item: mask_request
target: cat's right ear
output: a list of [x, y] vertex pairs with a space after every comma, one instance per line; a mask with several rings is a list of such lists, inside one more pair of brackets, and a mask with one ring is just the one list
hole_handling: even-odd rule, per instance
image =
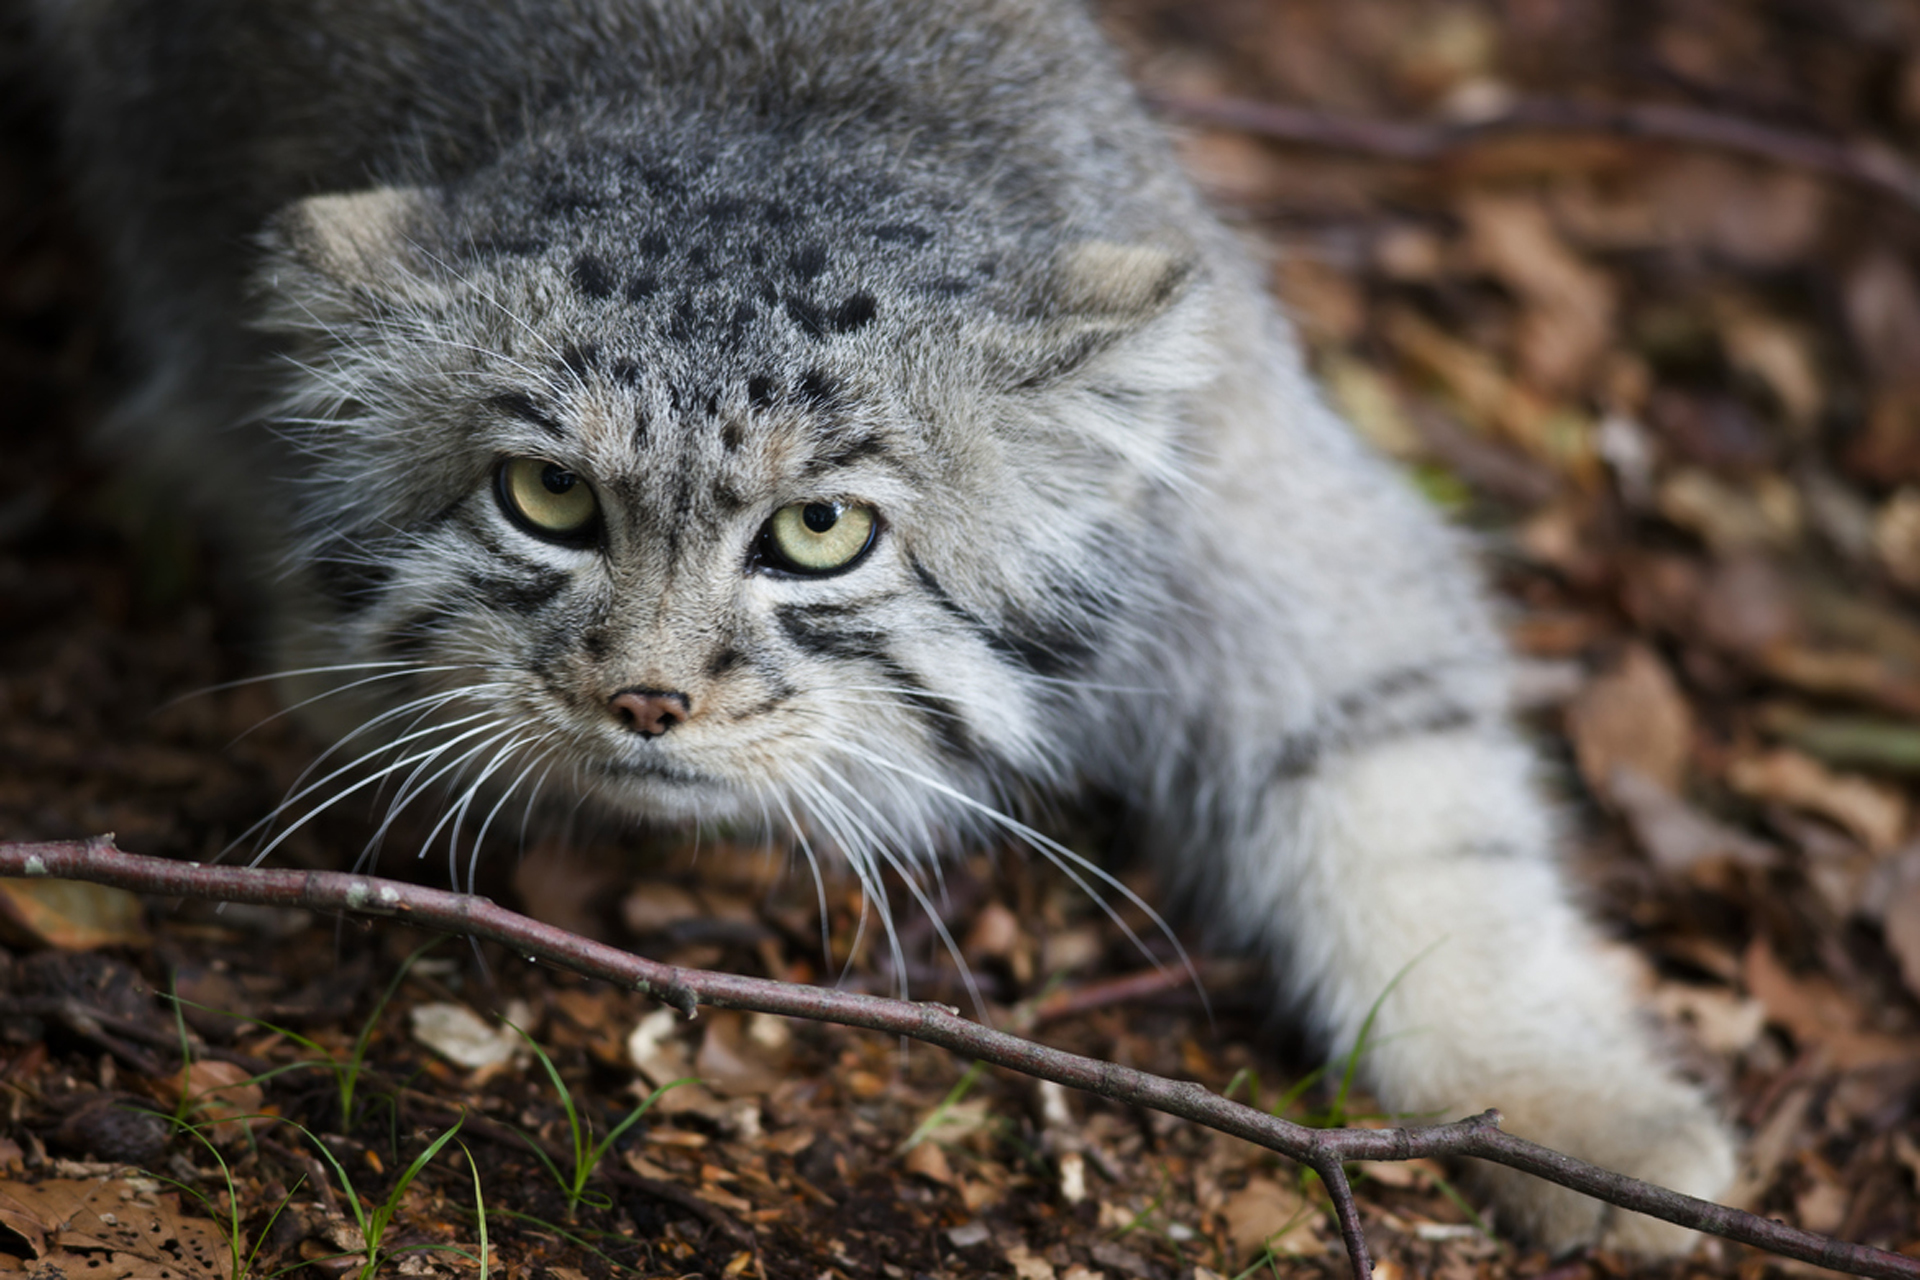
[[356, 192], [311, 196], [286, 207], [270, 221], [264, 238], [268, 256], [257, 281], [267, 293], [286, 297], [323, 320], [343, 319], [396, 307], [432, 306], [446, 297], [436, 258], [423, 246], [431, 231], [436, 205], [431, 195], [420, 188], [387, 186]]

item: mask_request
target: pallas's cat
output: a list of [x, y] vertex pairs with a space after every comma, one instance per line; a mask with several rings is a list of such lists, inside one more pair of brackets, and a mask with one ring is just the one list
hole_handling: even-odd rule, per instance
[[[1731, 1144], [1699, 1095], [1664, 1064], [1564, 887], [1529, 751], [1508, 725], [1508, 665], [1458, 538], [1326, 408], [1248, 261], [1187, 185], [1083, 12], [1054, 0], [36, 0], [85, 210], [111, 251], [125, 338], [141, 374], [105, 434], [218, 514], [270, 587], [282, 667], [321, 670], [288, 683], [393, 782], [432, 790], [471, 834], [544, 787], [638, 816], [761, 826], [847, 859], [870, 880], [967, 842], [1016, 838], [1074, 864], [1019, 820], [1033, 799], [1093, 787], [1118, 797], [1206, 946], [1268, 956], [1271, 996], [1341, 1052], [1380, 1002], [1364, 1074], [1388, 1108], [1454, 1115], [1497, 1104], [1513, 1130], [1588, 1159], [1704, 1196], [1730, 1177]], [[1684, 1233], [1515, 1175], [1493, 1175], [1503, 1220], [1551, 1246], [1681, 1247]], [[318, 805], [369, 776], [323, 773]]]

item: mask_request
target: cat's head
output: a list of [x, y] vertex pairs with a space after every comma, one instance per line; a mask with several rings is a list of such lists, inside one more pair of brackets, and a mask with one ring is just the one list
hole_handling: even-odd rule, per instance
[[264, 490], [295, 529], [287, 665], [327, 669], [298, 691], [342, 712], [331, 723], [412, 791], [467, 798], [471, 823], [540, 789], [577, 791], [620, 810], [674, 819], [795, 821], [859, 858], [913, 855], [1022, 785], [1065, 782], [1077, 769], [1062, 709], [1086, 701], [1132, 633], [1176, 533], [1163, 526], [1182, 468], [1181, 396], [1205, 377], [1191, 258], [1176, 244], [1110, 239], [993, 216], [965, 193], [781, 165], [664, 168], [605, 156], [555, 162], [451, 189], [389, 187], [308, 198], [278, 216], [258, 279], [261, 325], [284, 356], [284, 396], [269, 420], [290, 441], [296, 474]]

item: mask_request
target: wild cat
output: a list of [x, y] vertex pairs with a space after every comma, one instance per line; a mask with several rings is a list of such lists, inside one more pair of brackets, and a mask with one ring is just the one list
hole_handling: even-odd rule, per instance
[[[82, 205], [109, 248], [134, 381], [106, 436], [214, 511], [259, 564], [292, 697], [329, 712], [354, 755], [475, 831], [544, 787], [644, 817], [765, 827], [847, 859], [878, 889], [881, 868], [922, 869], [937, 849], [1014, 834], [1096, 880], [1019, 820], [1037, 800], [1090, 788], [1116, 796], [1210, 949], [1254, 948], [1269, 958], [1272, 1000], [1342, 1052], [1380, 1001], [1365, 1073], [1386, 1107], [1450, 1116], [1498, 1105], [1514, 1131], [1602, 1164], [1703, 1196], [1729, 1181], [1732, 1144], [1700, 1094], [1666, 1066], [1564, 886], [1530, 753], [1507, 721], [1508, 666], [1460, 540], [1326, 408], [1246, 256], [1192, 192], [1083, 11], [1053, 0], [35, 0], [45, 63], [60, 97]], [[1529, 1179], [1490, 1179], [1503, 1220], [1546, 1245], [1681, 1249], [1686, 1234]], [[316, 805], [368, 775], [321, 772]]]

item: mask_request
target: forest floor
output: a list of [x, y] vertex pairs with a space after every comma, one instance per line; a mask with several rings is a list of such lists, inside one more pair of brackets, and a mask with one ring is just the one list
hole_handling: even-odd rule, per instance
[[[1583, 889], [1682, 1057], [1748, 1137], [1733, 1203], [1819, 1231], [1920, 1255], [1920, 364], [1920, 6], [1886, 0], [1460, 0], [1112, 0], [1107, 18], [1203, 187], [1258, 242], [1337, 405], [1482, 542]], [[358, 1273], [371, 1246], [385, 1275], [475, 1275], [481, 1231], [507, 1275], [1078, 1280], [1347, 1274], [1315, 1180], [1240, 1141], [874, 1035], [765, 1017], [707, 1013], [689, 1024], [638, 997], [448, 940], [410, 963], [424, 936], [286, 913], [42, 896], [0, 883], [0, 1271], [133, 1277]], [[126, 850], [212, 859], [274, 806], [320, 749], [253, 684], [255, 635], [208, 547], [155, 495], [75, 448], [105, 397], [100, 275], [52, 168], [42, 119], [16, 105], [0, 131], [0, 649], [0, 839], [114, 834]], [[1182, 971], [1165, 977], [1071, 883], [1003, 849], [951, 869], [945, 914], [997, 1023], [1079, 1052], [1205, 1083], [1314, 1120], [1386, 1121], [1325, 1076], [1286, 1100], [1309, 1068], [1258, 1022], [1260, 974], [1208, 949], [1204, 922], [1183, 922], [1212, 1010]], [[812, 880], [781, 852], [583, 825], [495, 843], [490, 888], [538, 915], [679, 964], [891, 992], [901, 976], [867, 934], [855, 885], [829, 880], [823, 927]], [[1801, 1268], [1718, 1243], [1657, 1267], [1599, 1253], [1552, 1260], [1486, 1231], [1453, 1194], [1454, 1170], [1418, 1163], [1369, 1167], [1359, 1186], [1367, 1235], [1384, 1276], [1749, 1276]], [[366, 842], [367, 814], [330, 812], [275, 849], [275, 865], [341, 866]], [[682, 1077], [573, 1190], [568, 1115], [605, 1134], [655, 1087]], [[966, 1003], [932, 927], [904, 925], [911, 994]], [[459, 1120], [459, 1133], [407, 1180], [408, 1166]], [[374, 1240], [356, 1227], [353, 1202], [384, 1215]]]

